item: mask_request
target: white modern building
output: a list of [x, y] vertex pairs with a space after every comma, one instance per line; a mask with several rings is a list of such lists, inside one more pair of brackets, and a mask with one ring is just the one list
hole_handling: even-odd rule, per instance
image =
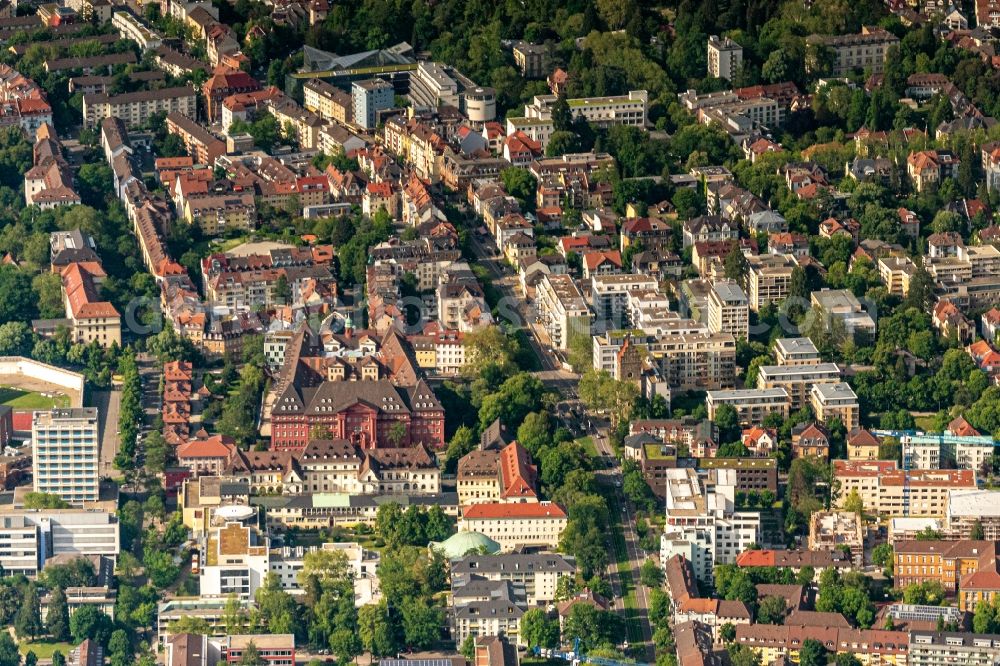
[[542, 322], [554, 348], [567, 350], [571, 334], [590, 336], [590, 313], [582, 294], [575, 284], [571, 276], [564, 274], [552, 274], [544, 276], [536, 288], [536, 302]]
[[202, 597], [234, 595], [245, 601], [252, 599], [269, 571], [269, 542], [267, 537], [254, 528], [235, 522], [231, 522], [222, 527], [212, 529], [205, 540], [201, 553], [200, 593]]
[[394, 101], [394, 88], [389, 82], [379, 79], [370, 79], [354, 82], [352, 86], [353, 112], [354, 123], [363, 128], [369, 130], [374, 129], [377, 124], [377, 115], [378, 111], [392, 108]]
[[797, 337], [795, 338], [780, 338], [775, 341], [773, 350], [777, 364], [788, 366], [819, 363], [822, 359], [814, 343], [807, 337]]
[[816, 364], [784, 365], [768, 365], [758, 367], [757, 388], [762, 389], [784, 388], [788, 392], [791, 402], [791, 409], [796, 410], [809, 403], [811, 390], [814, 385], [826, 383], [839, 383], [841, 379], [841, 371], [835, 363], [820, 363]]
[[713, 469], [715, 484], [710, 488], [704, 484], [694, 468], [665, 469], [666, 525], [661, 540], [661, 563], [680, 553], [690, 561], [697, 578], [706, 582], [711, 582], [715, 565], [735, 563], [737, 556], [752, 544], [760, 542], [760, 513], [735, 511], [736, 469]]
[[99, 500], [100, 460], [98, 434], [98, 413], [96, 408], [64, 408], [35, 412], [32, 421], [33, 484], [34, 492], [55, 494], [65, 501], [76, 505]]
[[553, 603], [557, 599], [556, 590], [560, 577], [574, 574], [576, 567], [572, 560], [562, 555], [553, 553], [507, 553], [492, 555], [468, 555], [451, 563], [451, 574], [453, 581], [457, 578], [459, 582], [453, 582], [453, 587], [458, 588], [474, 578], [480, 578], [492, 581], [508, 581], [515, 585], [523, 586], [528, 605], [537, 606]]
[[629, 292], [634, 291], [648, 291], [657, 290], [659, 286], [656, 277], [642, 274], [594, 274], [591, 278], [591, 300], [597, 324], [612, 329], [621, 328], [625, 322]]
[[814, 383], [810, 389], [810, 403], [817, 421], [827, 424], [834, 418], [838, 418], [844, 426], [848, 432], [860, 427], [860, 410], [858, 397], [847, 382], [834, 382], [832, 383]]
[[783, 388], [763, 389], [708, 390], [706, 396], [706, 403], [709, 419], [714, 419], [719, 407], [724, 404], [732, 406], [737, 412], [740, 423], [743, 427], [752, 427], [760, 424], [767, 415], [773, 412], [778, 412], [784, 418], [789, 417], [791, 401], [788, 392]]
[[[647, 123], [648, 92], [644, 90], [637, 90], [618, 96], [567, 99], [567, 103], [574, 117], [584, 117], [589, 123], [602, 127], [609, 127], [615, 125], [626, 125], [645, 128]], [[520, 130], [545, 147], [554, 130], [552, 120], [552, 109], [558, 98], [551, 95], [536, 95], [530, 104], [525, 105], [523, 117], [508, 117], [506, 129], [508, 136]]]
[[357, 607], [378, 602], [382, 598], [376, 570], [381, 557], [377, 551], [366, 549], [357, 542], [329, 542], [323, 544], [318, 548], [297, 546], [272, 549], [269, 554], [269, 572], [276, 576], [283, 590], [297, 596], [306, 593], [299, 583], [299, 574], [303, 571], [305, 555], [314, 550], [330, 551], [343, 553], [352, 572], [354, 581], [355, 603]]
[[749, 326], [749, 302], [745, 293], [735, 281], [725, 280], [714, 283], [709, 294], [708, 311], [708, 322], [709, 330], [713, 333], [729, 333], [738, 339], [747, 339]]
[[707, 52], [708, 60], [708, 72], [710, 76], [731, 81], [734, 75], [742, 65], [743, 55], [743, 47], [728, 37], [720, 37], [713, 35], [708, 38]]
[[107, 511], [90, 509], [54, 509], [50, 510], [23, 510], [0, 514], [0, 566], [6, 574], [22, 573], [30, 577], [36, 575], [50, 557], [65, 554], [116, 557], [119, 551], [119, 526], [116, 515]]

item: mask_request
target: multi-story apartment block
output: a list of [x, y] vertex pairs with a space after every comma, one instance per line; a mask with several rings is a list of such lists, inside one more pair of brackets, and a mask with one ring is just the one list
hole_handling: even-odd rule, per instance
[[859, 514], [853, 512], [833, 511], [816, 511], [810, 517], [810, 525], [808, 545], [809, 550], [825, 550], [832, 551], [841, 550], [846, 547], [850, 550], [853, 561], [858, 566], [863, 565], [864, 545], [864, 532]]
[[658, 282], [655, 277], [641, 274], [596, 274], [591, 276], [591, 302], [594, 310], [596, 323], [607, 328], [621, 328], [624, 323], [629, 292], [635, 290], [649, 291], [658, 289]]
[[63, 148], [53, 128], [46, 123], [38, 129], [33, 150], [34, 166], [24, 174], [24, 193], [26, 206], [35, 205], [44, 210], [61, 206], [81, 203], [80, 195], [74, 190], [73, 173], [63, 154]]
[[[496, 555], [468, 555], [451, 563], [451, 574], [453, 579], [469, 580], [475, 577], [493, 581], [506, 581], [524, 588], [527, 602], [530, 606], [539, 606], [555, 602], [557, 596], [556, 589], [560, 576], [571, 575], [575, 570], [575, 564], [562, 555], [549, 553], [508, 553]], [[457, 583], [453, 587], [460, 587], [463, 583]]]
[[303, 106], [308, 110], [327, 120], [331, 120], [341, 124], [347, 124], [352, 122], [354, 104], [351, 94], [321, 79], [310, 79], [303, 87]]
[[557, 504], [550, 502], [535, 502], [531, 503], [488, 503], [474, 504], [464, 508], [459, 524], [459, 530], [479, 532], [499, 543], [504, 551], [510, 551], [520, 546], [530, 546], [554, 549], [558, 547], [560, 537], [567, 524], [568, 517], [566, 512]]
[[237, 522], [228, 522], [225, 526], [211, 529], [204, 541], [201, 551], [200, 591], [202, 596], [225, 596], [234, 595], [245, 602], [253, 598], [255, 591], [261, 586], [269, 570], [269, 538], [253, 527], [249, 527]]
[[747, 256], [749, 271], [747, 278], [749, 302], [750, 309], [756, 312], [765, 304], [773, 302], [780, 302], [787, 296], [793, 271], [798, 265], [791, 255], [764, 254]]
[[975, 474], [970, 470], [898, 470], [896, 461], [856, 461], [834, 460], [834, 476], [841, 486], [841, 491], [834, 503], [836, 508], [842, 508], [847, 497], [855, 490], [860, 496], [867, 511], [899, 517], [941, 517], [945, 515], [950, 491], [975, 488]]
[[778, 488], [778, 472], [776, 459], [767, 457], [751, 458], [734, 458], [706, 457], [698, 460], [698, 470], [708, 471], [708, 479], [713, 482], [720, 477], [721, 470], [728, 470], [736, 473], [731, 482], [737, 492], [755, 492], [770, 491], [777, 494]]
[[736, 339], [731, 333], [683, 333], [663, 336], [648, 347], [654, 363], [660, 370], [661, 377], [671, 389], [686, 390], [720, 390], [735, 387]]
[[475, 638], [482, 636], [504, 636], [517, 643], [520, 630], [520, 621], [528, 607], [524, 599], [523, 590], [507, 581], [475, 581], [459, 588], [453, 586], [452, 595], [452, 635], [460, 642], [471, 636]]
[[177, 112], [192, 118], [196, 117], [197, 109], [197, 96], [195, 90], [189, 86], [184, 86], [141, 91], [117, 95], [97, 94], [83, 96], [83, 124], [88, 128], [98, 126], [104, 118], [118, 117], [130, 128], [142, 127], [153, 114]]
[[719, 37], [711, 34], [708, 39], [707, 47], [708, 63], [708, 72], [710, 76], [730, 81], [734, 78], [734, 74], [741, 69], [743, 58], [743, 47], [728, 37]]
[[749, 326], [749, 304], [746, 295], [735, 281], [719, 281], [713, 284], [709, 297], [708, 310], [708, 322], [709, 330], [714, 333], [729, 333], [738, 339], [747, 339]]
[[[864, 27], [859, 35], [823, 36], [814, 35], [807, 38], [807, 45], [813, 47], [824, 47], [832, 51], [834, 59], [831, 75], [843, 76], [855, 70], [868, 70], [877, 74], [883, 71], [888, 49], [892, 46], [899, 44], [899, 38], [883, 29]], [[806, 64], [807, 70], [815, 71], [819, 65], [815, 58], [807, 57]]]
[[230, 229], [251, 230], [256, 227], [257, 211], [253, 192], [233, 192], [226, 194], [206, 194], [192, 195], [185, 198], [183, 212], [183, 219], [190, 224], [197, 224], [205, 235], [210, 236], [221, 235]]
[[911, 279], [916, 271], [916, 266], [909, 257], [899, 257], [887, 256], [878, 259], [878, 268], [880, 277], [890, 294], [903, 298], [907, 295]]
[[868, 339], [873, 339], [876, 329], [876, 323], [870, 314], [865, 311], [857, 297], [849, 290], [844, 289], [838, 290], [824, 288], [811, 294], [810, 298], [811, 306], [819, 310], [822, 315], [828, 319], [823, 324], [829, 329], [833, 324], [833, 320], [839, 320], [846, 332], [853, 336]]
[[661, 563], [665, 563], [676, 555], [681, 555], [691, 562], [696, 577], [703, 582], [711, 581], [715, 564], [735, 563], [737, 556], [751, 545], [760, 541], [760, 514], [735, 511], [736, 470], [716, 470], [716, 484], [710, 488], [699, 479], [697, 471], [689, 468], [666, 470], [665, 500], [666, 506], [666, 524], [661, 540]]
[[161, 47], [163, 37], [150, 28], [132, 14], [126, 11], [115, 11], [112, 16], [112, 27], [117, 30], [122, 39], [126, 39], [136, 42], [143, 51], [154, 50]]
[[963, 577], [976, 572], [983, 566], [988, 566], [996, 557], [996, 542], [981, 540], [906, 540], [895, 543], [894, 561], [895, 583], [900, 588], [929, 581], [939, 582], [946, 591], [953, 592], [959, 589]]
[[582, 294], [570, 276], [565, 274], [547, 274], [536, 287], [536, 303], [543, 319], [543, 324], [554, 347], [563, 350], [567, 349], [572, 336], [590, 336], [590, 312]]
[[511, 48], [515, 63], [524, 78], [543, 78], [547, 72], [548, 50], [546, 46], [519, 41]]
[[537, 468], [532, 464], [530, 455], [518, 442], [513, 442], [500, 450], [493, 449], [475, 450], [460, 459], [458, 466], [457, 489], [460, 504], [464, 506], [475, 503], [509, 503], [538, 502], [537, 479]]
[[[644, 128], [647, 123], [647, 113], [648, 95], [645, 90], [631, 91], [626, 95], [605, 97], [567, 99], [572, 115], [585, 118], [589, 123], [604, 127], [615, 125], [626, 125]], [[508, 117], [506, 130], [508, 135], [521, 131], [544, 149], [553, 131], [551, 114], [553, 106], [558, 99], [556, 95], [536, 95], [530, 104], [525, 105], [523, 118]]]
[[994, 666], [1000, 651], [1000, 635], [973, 634], [967, 633], [927, 631], [911, 631], [909, 635], [908, 652], [908, 666], [944, 666], [959, 663], [971, 666]]
[[394, 89], [391, 83], [380, 79], [370, 79], [362, 81], [357, 81], [352, 84], [353, 116], [353, 123], [367, 130], [375, 129], [377, 122], [377, 115], [379, 111], [392, 108], [394, 101]]
[[737, 412], [741, 425], [747, 427], [760, 424], [769, 413], [780, 413], [784, 419], [789, 416], [791, 403], [790, 396], [784, 388], [762, 389], [709, 390], [706, 395], [706, 403], [709, 419], [714, 419], [719, 406], [726, 404], [732, 406]]
[[946, 511], [946, 523], [950, 529], [964, 538], [969, 536], [976, 525], [982, 528], [984, 538], [993, 541], [1000, 541], [1000, 491], [985, 489], [970, 489], [968, 490], [955, 490], [950, 493]]
[[84, 344], [95, 342], [105, 347], [121, 344], [121, 318], [116, 308], [108, 301], [100, 300], [99, 285], [107, 275], [99, 263], [92, 262], [70, 263], [62, 270], [61, 275], [63, 297], [66, 316], [72, 324], [72, 336], [74, 341]]
[[839, 419], [849, 432], [860, 426], [860, 408], [858, 398], [848, 383], [837, 381], [835, 382], [813, 383], [809, 391], [809, 403], [817, 420], [828, 425], [833, 418]]
[[839, 383], [841, 379], [840, 368], [834, 363], [817, 363], [819, 364], [783, 365], [774, 365], [760, 366], [757, 379], [757, 389], [763, 389], [784, 388], [788, 393], [791, 403], [791, 410], [798, 410], [809, 402], [811, 389], [818, 384]]
[[184, 142], [185, 148], [197, 164], [213, 166], [217, 157], [227, 153], [225, 142], [215, 136], [204, 127], [187, 115], [177, 112], [171, 112], [166, 119], [168, 133], [177, 135]]
[[911, 152], [907, 159], [907, 173], [913, 182], [916, 190], [920, 192], [941, 182], [946, 179], [955, 177], [959, 167], [960, 161], [953, 153], [947, 151], [929, 150]]
[[[78, 610], [86, 606], [93, 606], [113, 620], [117, 594], [116, 591], [106, 586], [96, 585], [94, 586], [69, 586], [64, 589], [68, 613], [70, 617]], [[42, 623], [47, 622], [49, 607], [52, 600], [52, 592], [41, 596], [39, 606]]]
[[809, 337], [798, 337], [796, 338], [780, 338], [775, 340], [773, 350], [777, 364], [786, 366], [819, 364], [822, 360], [818, 350]]
[[98, 413], [96, 408], [66, 408], [34, 412], [32, 420], [33, 488], [35, 492], [53, 494], [72, 504], [97, 501], [99, 497], [100, 463], [98, 433]]
[[22, 514], [0, 515], [0, 565], [5, 573], [10, 575], [23, 574], [29, 577], [33, 577], [39, 572], [44, 560], [44, 545], [39, 542], [39, 526]]
[[[765, 663], [772, 663], [776, 660], [786, 660], [793, 663], [799, 663], [801, 646], [808, 639], [819, 640], [831, 653], [852, 655], [864, 666], [907, 666], [908, 636], [907, 632], [870, 629], [853, 629], [849, 625], [813, 623], [805, 626], [786, 620], [785, 625], [747, 624], [736, 625], [736, 635], [735, 642], [750, 649]], [[838, 614], [832, 614], [836, 617], [843, 617]]]

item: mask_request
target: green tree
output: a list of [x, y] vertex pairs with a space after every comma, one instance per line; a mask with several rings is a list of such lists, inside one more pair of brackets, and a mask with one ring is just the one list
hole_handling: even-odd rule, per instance
[[727, 404], [722, 404], [716, 410], [714, 422], [719, 431], [720, 441], [725, 442], [735, 441], [739, 438], [740, 428], [739, 417], [735, 408]]
[[111, 657], [112, 662], [115, 662], [127, 664], [132, 662], [133, 652], [131, 641], [128, 633], [123, 629], [116, 629], [112, 633], [108, 643], [108, 651]]
[[173, 557], [169, 552], [158, 550], [146, 549], [143, 560], [146, 573], [149, 577], [150, 581], [157, 587], [163, 588], [169, 586], [176, 580], [180, 570], [179, 566], [174, 562]]
[[591, 606], [583, 604], [576, 604], [571, 609], [569, 615], [566, 619], [563, 634], [563, 639], [569, 641], [579, 638], [583, 649], [616, 644], [623, 628], [621, 616], [609, 611], [603, 611]]
[[20, 639], [29, 638], [33, 640], [44, 632], [40, 616], [38, 591], [34, 583], [28, 583], [25, 587], [24, 596], [14, 622], [14, 628], [17, 635]]
[[559, 640], [559, 625], [558, 621], [548, 616], [543, 609], [535, 608], [527, 611], [521, 619], [521, 638], [529, 648], [541, 647], [546, 648], [554, 648], [558, 646]]
[[31, 278], [28, 274], [9, 264], [0, 265], [0, 324], [12, 321], [26, 322], [36, 317], [37, 313], [37, 304], [33, 296]]
[[658, 588], [662, 586], [664, 578], [663, 572], [653, 559], [647, 559], [642, 564], [640, 568], [640, 582], [647, 587], [654, 588]]
[[545, 153], [547, 157], [558, 157], [568, 153], [575, 152], [579, 147], [578, 139], [577, 135], [569, 131], [554, 131], [550, 137], [545, 149]]
[[527, 169], [520, 167], [509, 167], [501, 172], [501, 180], [507, 193], [519, 200], [523, 210], [533, 210], [534, 206], [537, 182], [533, 175]]
[[69, 508], [70, 505], [57, 495], [52, 493], [26, 492], [24, 498], [24, 507], [27, 509], [58, 509]]
[[390, 620], [385, 598], [379, 604], [363, 606], [358, 613], [358, 633], [364, 650], [378, 657], [395, 654], [401, 646], [398, 636]]
[[859, 516], [863, 514], [864, 510], [864, 506], [863, 501], [856, 489], [852, 489], [848, 496], [845, 498], [843, 507], [845, 511], [852, 512], [858, 514]]
[[872, 550], [872, 561], [875, 565], [883, 568], [883, 569], [892, 567], [894, 559], [894, 552], [893, 547], [889, 544], [880, 544]]
[[783, 624], [787, 609], [787, 605], [784, 597], [774, 596], [768, 596], [761, 601], [758, 609], [757, 618], [757, 622], [761, 624], [767, 624], [778, 625]]
[[291, 289], [286, 275], [282, 272], [275, 281], [273, 292], [274, 301], [277, 303], [286, 305], [290, 303], [292, 295]]
[[800, 666], [826, 666], [827, 662], [827, 650], [820, 641], [813, 639], [807, 639], [803, 641], [800, 651]]
[[473, 429], [465, 425], [462, 425], [457, 428], [450, 441], [446, 453], [446, 464], [445, 471], [452, 474], [456, 472], [459, 460], [466, 455], [475, 449], [478, 444], [478, 440]]
[[0, 634], [0, 666], [19, 666], [20, 662], [20, 655], [14, 641], [8, 632], [5, 631]]
[[46, 619], [49, 633], [55, 641], [67, 641], [70, 635], [69, 617], [67, 599], [64, 591], [62, 587], [56, 587], [52, 591]]
[[[760, 656], [752, 649], [747, 646], [730, 641], [727, 645], [727, 650], [732, 666], [761, 666]], [[735, 636], [735, 627], [732, 632]]]
[[551, 116], [554, 131], [570, 132], [573, 127], [573, 116], [566, 97], [565, 93], [558, 96], [552, 107]]
[[432, 646], [440, 637], [441, 627], [444, 621], [444, 615], [441, 609], [430, 604], [427, 599], [418, 596], [404, 599], [401, 604], [402, 624], [406, 645], [421, 649], [426, 649]]
[[243, 651], [240, 659], [237, 663], [241, 666], [267, 666], [267, 661], [260, 654], [254, 642], [250, 641], [247, 646]]
[[517, 430], [517, 440], [534, 458], [539, 455], [543, 447], [551, 444], [552, 433], [549, 417], [547, 411], [529, 413]]
[[73, 613], [70, 618], [70, 629], [74, 642], [80, 642], [88, 638], [102, 645], [107, 645], [111, 632], [111, 622], [107, 615], [100, 611], [97, 607], [88, 605], [80, 608]]
[[474, 660], [475, 652], [475, 638], [470, 632], [463, 641], [458, 651], [465, 657], [467, 661], [471, 662]]
[[733, 242], [730, 248], [724, 259], [723, 265], [724, 269], [724, 275], [726, 279], [734, 280], [742, 284], [748, 270], [748, 265], [745, 257], [738, 243]]
[[186, 633], [201, 635], [209, 635], [212, 629], [204, 618], [195, 616], [183, 616], [178, 619], [170, 623], [169, 627], [171, 632], [175, 634]]

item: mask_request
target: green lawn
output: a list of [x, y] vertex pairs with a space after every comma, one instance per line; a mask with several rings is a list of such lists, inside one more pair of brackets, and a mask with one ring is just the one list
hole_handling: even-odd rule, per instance
[[210, 248], [215, 252], [226, 252], [240, 245], [253, 240], [251, 236], [247, 235], [228, 239], [212, 241], [210, 244]]
[[914, 418], [917, 429], [927, 432], [933, 432], [934, 428], [934, 422], [937, 418], [934, 416], [918, 416]]
[[596, 446], [591, 436], [586, 436], [576, 440], [576, 443], [584, 449], [588, 456], [595, 458], [599, 457], [600, 455], [596, 448]]
[[16, 409], [50, 409], [56, 407], [70, 407], [70, 398], [65, 395], [47, 397], [38, 392], [21, 390], [16, 388], [1, 386], [0, 391], [0, 404], [9, 406]]
[[18, 647], [21, 654], [26, 654], [29, 650], [34, 652], [37, 657], [41, 660], [51, 660], [54, 651], [59, 650], [65, 658], [75, 646], [69, 643], [63, 642], [38, 641], [29, 643], [20, 643]]

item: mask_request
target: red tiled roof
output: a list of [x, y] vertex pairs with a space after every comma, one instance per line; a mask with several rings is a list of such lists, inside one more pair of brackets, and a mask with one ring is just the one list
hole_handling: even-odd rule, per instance
[[567, 514], [560, 506], [554, 503], [487, 503], [485, 504], [476, 504], [469, 506], [464, 509], [463, 517], [468, 520], [483, 519], [520, 519], [543, 518], [566, 518]]

